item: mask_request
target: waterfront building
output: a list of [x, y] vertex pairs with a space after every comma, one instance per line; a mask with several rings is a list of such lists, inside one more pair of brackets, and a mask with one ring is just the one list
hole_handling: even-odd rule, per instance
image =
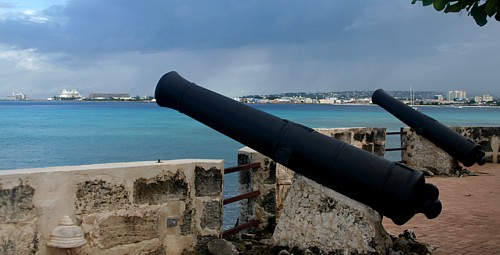
[[466, 99], [466, 91], [460, 90], [455, 90], [453, 91], [448, 91], [448, 99], [449, 101], [456, 100], [461, 101]]
[[7, 95], [7, 100], [18, 101], [22, 101], [27, 100], [27, 96], [26, 95], [22, 93], [18, 93], [12, 92], [12, 95], [8, 96]]
[[487, 102], [494, 101], [494, 100], [493, 96], [489, 95], [483, 95], [482, 97], [483, 101]]
[[320, 99], [319, 102], [321, 104], [334, 104], [334, 100], [333, 100], [330, 98], [326, 99]]
[[486, 94], [481, 95], [483, 96], [475, 96], [474, 99], [475, 102], [489, 102], [494, 101], [494, 100], [493, 96]]
[[89, 99], [92, 100], [131, 100], [130, 94], [126, 93], [90, 93], [89, 95]]
[[310, 104], [314, 103], [313, 99], [309, 98], [305, 98], [304, 101], [304, 103], [309, 104]]

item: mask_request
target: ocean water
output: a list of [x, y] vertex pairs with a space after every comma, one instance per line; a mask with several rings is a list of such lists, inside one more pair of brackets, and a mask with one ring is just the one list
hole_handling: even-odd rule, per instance
[[[237, 152], [243, 145], [207, 127], [176, 111], [158, 106], [154, 103], [124, 102], [82, 102], [34, 101], [20, 102], [0, 101], [0, 170], [57, 166], [120, 162], [195, 158], [224, 159], [226, 167], [236, 166], [237, 162]], [[378, 106], [330, 105], [286, 105], [266, 104], [251, 106], [274, 115], [314, 128], [357, 127], [385, 127], [389, 131], [398, 131], [404, 124]], [[470, 107], [459, 108], [445, 107], [419, 107], [420, 111], [436, 119], [445, 125], [456, 126], [500, 126], [500, 108]], [[234, 196], [237, 191], [237, 173], [225, 176], [225, 196]], [[235, 224], [238, 207], [233, 204], [225, 207], [224, 223], [226, 227]], [[388, 137], [387, 147], [399, 147], [398, 136]], [[386, 155], [389, 160], [399, 160], [399, 152]]]

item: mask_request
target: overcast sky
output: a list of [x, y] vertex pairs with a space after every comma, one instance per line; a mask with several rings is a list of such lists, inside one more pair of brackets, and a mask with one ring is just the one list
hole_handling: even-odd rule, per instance
[[317, 0], [313, 1], [281, 0], [154, 0], [148, 1], [126, 0], [20, 0], [16, 1], [0, 0], [0, 98], [4, 98], [14, 92], [21, 92], [33, 98], [44, 98], [56, 95], [63, 89], [77, 89], [84, 95], [94, 92], [129, 93], [133, 95], [153, 95], [157, 81], [164, 73], [174, 70], [192, 82], [231, 97], [252, 94], [267, 94], [283, 92], [316, 92], [383, 89], [388, 90], [408, 90], [411, 83], [414, 90], [446, 91], [451, 90], [466, 90], [468, 95], [485, 94], [500, 96], [500, 23], [491, 18], [485, 27], [479, 27], [468, 14], [445, 14], [437, 12], [431, 7], [422, 7], [420, 3], [412, 5], [411, 0], [355, 1]]

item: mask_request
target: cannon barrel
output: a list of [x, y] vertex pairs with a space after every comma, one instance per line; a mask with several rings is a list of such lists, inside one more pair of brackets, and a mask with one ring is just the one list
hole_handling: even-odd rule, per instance
[[485, 162], [485, 152], [480, 148], [482, 147], [471, 140], [464, 137], [432, 118], [418, 111], [389, 95], [383, 89], [377, 89], [372, 96], [372, 102], [380, 106], [399, 119], [414, 130], [419, 135], [423, 136], [453, 157], [461, 162], [466, 166], [472, 166], [475, 162], [482, 166]]
[[404, 224], [417, 213], [424, 213], [428, 219], [437, 217], [441, 211], [441, 203], [438, 198], [439, 192], [435, 186], [426, 183], [423, 174], [404, 165], [390, 161], [340, 141], [321, 134], [310, 128], [277, 117], [208, 90], [186, 80], [175, 72], [169, 72], [160, 79], [155, 91], [157, 105], [174, 109], [265, 155], [300, 174], [351, 198], [369, 206], [399, 225]]

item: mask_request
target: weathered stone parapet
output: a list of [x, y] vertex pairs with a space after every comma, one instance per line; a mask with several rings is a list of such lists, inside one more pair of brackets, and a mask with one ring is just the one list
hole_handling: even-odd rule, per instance
[[[444, 151], [425, 138], [416, 134], [411, 128], [407, 127], [401, 129], [402, 133], [401, 137], [403, 146], [405, 149], [403, 152], [403, 162], [416, 169], [430, 171], [436, 174], [453, 174], [456, 170], [460, 168], [458, 162]], [[500, 127], [451, 127], [451, 129], [481, 145], [486, 154], [486, 162], [493, 163], [500, 163]]]
[[273, 228], [276, 223], [276, 214], [277, 210], [276, 201], [276, 163], [265, 156], [247, 147], [244, 147], [238, 151], [238, 165], [259, 162], [261, 163], [261, 167], [257, 169], [246, 170], [239, 172], [239, 194], [247, 193], [253, 191], [260, 191], [260, 196], [240, 201], [240, 207], [239, 224], [245, 223], [254, 220], [260, 220], [260, 225], [256, 228], [262, 230], [270, 227]]
[[453, 130], [479, 144], [485, 152], [486, 156], [485, 157], [487, 163], [500, 163], [500, 127], [452, 127]]
[[10, 224], [0, 223], [0, 254], [8, 255], [29, 254], [37, 254], [40, 248], [41, 236], [40, 230], [38, 226], [36, 221], [32, 221], [28, 222], [24, 222], [23, 224]]
[[36, 213], [35, 208], [33, 204], [33, 198], [35, 191], [33, 187], [24, 184], [20, 181], [19, 185], [13, 187], [9, 189], [0, 189], [0, 216], [1, 222], [9, 223], [13, 223], [23, 221], [27, 221], [36, 217]]
[[382, 219], [378, 213], [370, 208], [345, 196], [302, 176], [297, 176], [285, 201], [286, 205], [280, 217], [272, 239], [275, 244], [290, 247], [297, 247], [303, 250], [313, 248], [318, 249], [327, 254], [387, 254], [392, 246], [392, 242], [389, 235], [384, 229], [381, 223]]
[[383, 157], [385, 154], [386, 132], [386, 128], [372, 128], [363, 127], [359, 128], [314, 128], [318, 132], [336, 139], [367, 151], [379, 156]]
[[401, 128], [401, 141], [404, 149], [402, 153], [402, 161], [409, 166], [415, 169], [423, 171], [430, 171], [435, 174], [448, 174], [452, 173], [459, 168], [458, 163], [444, 151], [425, 138], [416, 134], [415, 130], [408, 128]]
[[159, 163], [153, 162], [137, 162], [49, 168], [0, 171], [0, 243], [0, 254], [67, 254], [64, 250], [46, 246], [51, 232], [58, 224], [62, 216], [67, 215], [78, 225], [82, 227], [87, 244], [80, 248], [75, 248], [72, 254], [187, 254], [206, 250], [208, 241], [219, 237], [222, 233], [223, 165], [222, 160], [173, 160]]

